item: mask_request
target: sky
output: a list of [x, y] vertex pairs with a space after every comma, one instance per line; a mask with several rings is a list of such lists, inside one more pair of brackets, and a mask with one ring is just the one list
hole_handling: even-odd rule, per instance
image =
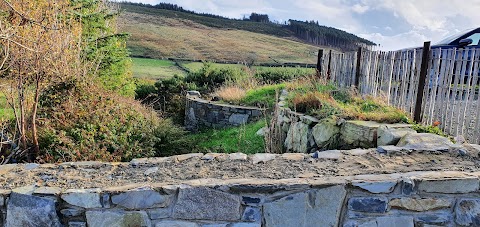
[[377, 49], [386, 50], [395, 50], [412, 47], [423, 46], [423, 42], [428, 41], [436, 42], [449, 35], [463, 31], [470, 28], [480, 27], [480, 0], [243, 0], [239, 1], [233, 0], [128, 0], [134, 2], [140, 2], [148, 4], [157, 4], [161, 2], [173, 3], [189, 10], [214, 14], [232, 18], [240, 18], [253, 12], [269, 15], [270, 19], [282, 22], [290, 19], [316, 21], [320, 24], [341, 29], [372, 41], [380, 45]]

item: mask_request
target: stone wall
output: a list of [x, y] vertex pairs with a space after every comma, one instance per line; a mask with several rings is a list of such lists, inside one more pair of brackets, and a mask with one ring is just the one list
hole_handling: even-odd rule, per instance
[[189, 92], [186, 97], [185, 120], [185, 125], [188, 130], [195, 131], [201, 128], [223, 128], [233, 126], [239, 126], [262, 118], [264, 110], [259, 108], [221, 104], [201, 99], [199, 92]]
[[458, 172], [411, 172], [399, 174], [300, 179], [265, 180], [259, 179], [203, 179], [187, 181], [179, 184], [137, 184], [114, 188], [68, 189], [32, 186], [0, 191], [0, 226], [48, 226], [93, 227], [101, 226], [208, 227], [258, 227], [262, 226], [289, 227], [323, 226], [372, 227], [399, 226], [403, 227], [426, 226], [480, 226], [479, 172], [470, 173]]

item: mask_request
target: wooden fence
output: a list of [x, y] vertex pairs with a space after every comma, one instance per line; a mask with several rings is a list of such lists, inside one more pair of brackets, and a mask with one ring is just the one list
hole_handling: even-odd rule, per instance
[[330, 51], [326, 53], [320, 50], [317, 68], [321, 75], [340, 87], [356, 87], [360, 94], [383, 98], [392, 106], [403, 110], [410, 114], [416, 121], [428, 125], [440, 123], [439, 127], [447, 134], [454, 136], [463, 135], [468, 142], [480, 144], [480, 101], [479, 97], [480, 83], [480, 48], [469, 47], [460, 49], [442, 49], [438, 48], [430, 49], [430, 43], [426, 42], [423, 48], [394, 51], [368, 51], [360, 49], [356, 52], [343, 53]]

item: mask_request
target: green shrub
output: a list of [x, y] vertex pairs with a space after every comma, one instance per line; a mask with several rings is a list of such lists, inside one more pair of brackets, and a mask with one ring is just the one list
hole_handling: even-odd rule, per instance
[[193, 73], [189, 73], [185, 79], [186, 82], [195, 84], [199, 87], [201, 87], [208, 91], [212, 91], [213, 88], [219, 87], [228, 81], [234, 81], [248, 76], [245, 71], [236, 67], [220, 67], [222, 68], [215, 67], [213, 63], [209, 62], [205, 62], [200, 70]]
[[308, 69], [297, 67], [262, 67], [257, 69], [255, 73], [255, 78], [256, 78], [260, 80], [264, 83], [277, 83], [291, 80], [299, 77], [312, 75], [316, 72], [312, 69]]
[[39, 119], [42, 119], [38, 134], [41, 152], [41, 160], [48, 162], [93, 160], [108, 161], [128, 161], [135, 158], [167, 155], [185, 152], [189, 150], [189, 143], [185, 138], [183, 130], [173, 125], [171, 121], [159, 118], [155, 112], [144, 107], [136, 101], [118, 95], [112, 92], [105, 91], [100, 87], [90, 84], [83, 84], [76, 81], [70, 81], [47, 88], [46, 92], [41, 97], [39, 112]]
[[285, 84], [278, 84], [274, 85], [265, 85], [255, 89], [247, 91], [246, 95], [241, 101], [241, 103], [251, 106], [269, 107], [273, 107], [275, 104], [276, 92], [280, 93], [283, 88], [285, 88]]

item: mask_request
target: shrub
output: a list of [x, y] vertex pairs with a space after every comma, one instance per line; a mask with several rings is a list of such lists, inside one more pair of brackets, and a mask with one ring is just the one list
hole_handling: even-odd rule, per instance
[[185, 138], [183, 130], [173, 125], [171, 121], [159, 118], [155, 112], [144, 107], [138, 102], [104, 90], [98, 86], [80, 83], [76, 81], [69, 81], [49, 87], [41, 98], [39, 113], [42, 126], [39, 131], [39, 137], [41, 152], [40, 160], [48, 162], [93, 160], [108, 161], [128, 161], [134, 158], [168, 155], [182, 152], [189, 149], [188, 142]]
[[239, 68], [231, 67], [226, 67], [218, 68], [214, 66], [212, 62], [205, 62], [201, 69], [193, 73], [188, 74], [184, 81], [195, 84], [199, 87], [203, 88], [207, 91], [211, 91], [214, 88], [219, 87], [228, 81], [234, 81], [241, 78], [247, 77], [247, 73]]
[[294, 67], [274, 67], [266, 68], [268, 67], [263, 67], [261, 68], [257, 68], [255, 75], [255, 79], [256, 78], [260, 80], [264, 83], [277, 83], [287, 81], [304, 76], [307, 76], [312, 75], [315, 73], [313, 69], [307, 69], [298, 67], [292, 68]]

